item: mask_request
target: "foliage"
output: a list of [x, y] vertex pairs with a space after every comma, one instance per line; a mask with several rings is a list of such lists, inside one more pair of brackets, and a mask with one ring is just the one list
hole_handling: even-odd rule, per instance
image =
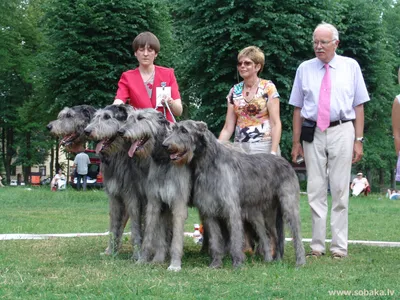
[[[132, 1], [128, 0], [117, 1], [105, 0], [49, 0], [45, 6], [46, 12], [44, 22], [47, 35], [52, 47], [49, 51], [50, 60], [46, 72], [47, 81], [54, 100], [55, 112], [65, 106], [72, 106], [82, 104], [88, 104], [100, 107], [111, 103], [117, 88], [117, 83], [122, 72], [132, 68], [135, 64], [132, 52], [131, 44], [134, 37], [142, 31], [151, 31], [158, 36], [162, 45], [168, 50], [172, 40], [167, 5], [151, 0]], [[169, 52], [160, 54], [160, 63], [166, 62]]]
[[236, 58], [239, 51], [246, 46], [255, 45], [259, 47], [266, 53], [266, 63], [261, 77], [273, 80], [281, 96], [281, 112], [283, 124], [283, 149], [287, 154], [289, 137], [291, 130], [291, 117], [292, 109], [288, 104], [291, 87], [296, 69], [302, 60], [313, 57], [311, 43], [312, 31], [315, 26], [330, 15], [328, 7], [333, 11], [337, 5], [334, 1], [280, 1], [279, 4], [272, 0], [268, 1], [195, 1], [190, 2], [177, 0], [175, 7], [176, 18], [175, 24], [183, 44], [182, 56], [179, 71], [183, 79], [181, 84], [185, 101], [196, 102], [196, 106], [190, 117], [206, 121], [213, 132], [217, 133], [222, 128], [226, 111], [226, 102], [225, 98], [231, 86], [239, 80], [236, 68]]
[[[8, 180], [9, 178], [12, 159], [16, 157], [20, 158], [24, 166], [29, 167], [33, 162], [28, 158], [34, 155], [34, 150], [30, 147], [30, 132], [24, 131], [23, 126], [34, 126], [40, 123], [39, 119], [32, 119], [30, 124], [21, 122], [25, 121], [18, 113], [19, 109], [24, 106], [26, 102], [32, 101], [34, 93], [34, 85], [36, 78], [35, 73], [37, 62], [36, 58], [41, 42], [41, 36], [37, 28], [38, 15], [37, 5], [41, 0], [33, 0], [28, 2], [17, 0], [2, 2], [1, 16], [0, 33], [1, 39], [5, 41], [0, 47], [1, 58], [0, 61], [0, 105], [2, 136], [2, 141], [3, 163], [5, 167]], [[16, 156], [17, 150], [19, 154]]]
[[400, 2], [393, 0], [329, 0], [325, 1], [307, 0], [220, 0], [195, 0], [190, 2], [183, 0], [122, 0], [116, 2], [112, 0], [9, 0], [0, 2], [0, 115], [2, 162], [9, 176], [12, 159], [26, 168], [43, 160], [51, 146], [46, 140], [45, 123], [54, 118], [61, 108], [86, 103], [99, 108], [112, 102], [121, 73], [136, 66], [131, 47], [132, 39], [140, 32], [150, 30], [160, 38], [161, 51], [157, 59], [157, 64], [175, 68], [185, 108], [183, 117], [206, 121], [213, 133], [218, 134], [223, 125], [226, 111], [226, 96], [231, 86], [239, 80], [236, 68], [236, 56], [241, 49], [250, 45], [258, 45], [266, 54], [266, 64], [261, 76], [274, 82], [281, 96], [281, 116], [283, 128], [281, 147], [284, 157], [289, 158], [291, 149], [292, 107], [287, 105], [296, 69], [301, 62], [314, 57], [311, 42], [312, 30], [323, 20], [336, 25], [340, 32], [339, 53], [355, 58], [361, 66], [372, 100], [365, 105], [365, 134], [364, 159], [353, 168], [361, 170], [382, 182], [392, 170], [395, 162], [390, 120], [391, 102], [400, 89], [396, 85], [396, 76], [400, 61]]
[[365, 156], [357, 168], [364, 171], [384, 169], [389, 174], [394, 162], [394, 157], [392, 149], [391, 128], [390, 112], [395, 92], [394, 69], [396, 58], [393, 46], [387, 39], [389, 29], [382, 22], [382, 12], [392, 11], [391, 1], [353, 0], [339, 1], [344, 4], [344, 11], [340, 14], [342, 18], [340, 25], [341, 40], [340, 47], [343, 55], [355, 58], [361, 66], [371, 99], [364, 107], [365, 111], [365, 120], [364, 135], [366, 139], [364, 150]]

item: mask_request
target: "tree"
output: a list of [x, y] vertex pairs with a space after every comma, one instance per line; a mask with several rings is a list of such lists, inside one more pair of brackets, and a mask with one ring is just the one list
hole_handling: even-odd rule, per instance
[[[390, 118], [391, 107], [395, 92], [394, 69], [396, 58], [393, 45], [390, 41], [389, 30], [384, 26], [382, 16], [392, 11], [392, 1], [383, 0], [379, 1], [367, 0], [347, 0], [341, 1], [345, 10], [340, 14], [342, 18], [339, 29], [341, 33], [340, 46], [343, 55], [355, 58], [361, 66], [371, 99], [364, 107], [365, 111], [365, 124], [364, 133], [366, 140], [364, 147], [364, 159], [355, 167], [366, 171], [371, 176], [378, 175], [380, 184], [384, 182], [383, 175], [391, 170], [393, 165], [392, 141], [390, 130], [391, 123]], [[376, 174], [371, 174], [371, 170], [377, 170]], [[400, 15], [396, 18], [400, 19]]]
[[3, 41], [0, 46], [0, 76], [0, 114], [2, 159], [6, 172], [7, 181], [9, 182], [10, 178], [12, 158], [16, 157], [18, 148], [14, 141], [19, 140], [18, 129], [22, 125], [19, 120], [17, 110], [25, 101], [31, 97], [33, 90], [33, 83], [32, 72], [35, 67], [35, 54], [38, 47], [39, 40], [32, 8], [38, 2], [34, 0], [28, 2], [18, 0], [2, 1], [0, 7], [1, 20], [0, 27], [0, 38]]
[[[291, 117], [293, 108], [288, 105], [288, 100], [296, 69], [300, 62], [313, 56], [311, 39], [313, 30], [316, 25], [333, 13], [334, 9], [341, 4], [334, 1], [306, 1], [302, 0], [266, 1], [245, 0], [227, 1], [196, 0], [189, 2], [182, 0], [176, 0], [174, 7], [175, 28], [182, 44], [181, 58], [178, 69], [178, 78], [185, 103], [192, 108], [189, 117], [206, 121], [212, 131], [216, 133], [220, 131], [224, 121], [226, 110], [226, 102], [225, 98], [231, 86], [239, 80], [236, 69], [237, 54], [243, 48], [250, 45], [256, 45], [264, 51], [266, 56], [266, 64], [260, 77], [273, 80], [281, 96], [281, 115], [283, 123], [283, 133], [281, 147], [287, 157], [291, 147]], [[328, 8], [332, 8], [331, 13]]]
[[82, 104], [87, 104], [99, 107], [112, 103], [120, 76], [122, 72], [132, 68], [135, 63], [132, 53], [131, 42], [136, 35], [143, 31], [151, 31], [159, 37], [161, 44], [164, 49], [158, 58], [160, 63], [167, 61], [171, 47], [171, 27], [167, 7], [164, 1], [148, 0], [135, 1], [125, 0], [118, 1], [104, 0], [50, 0], [46, 6], [45, 25], [47, 29], [48, 38], [52, 45], [49, 54], [51, 58], [46, 75], [49, 88], [55, 100], [53, 110], [57, 111], [64, 106], [72, 106]]

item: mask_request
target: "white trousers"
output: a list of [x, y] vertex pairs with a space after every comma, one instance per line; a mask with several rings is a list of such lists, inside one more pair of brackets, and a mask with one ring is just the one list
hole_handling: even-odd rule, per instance
[[332, 242], [330, 249], [333, 252], [347, 255], [348, 237], [348, 215], [349, 193], [349, 186], [351, 178], [351, 170], [355, 133], [352, 121], [326, 129], [323, 133], [319, 128], [315, 129], [314, 141], [311, 143], [303, 142], [303, 146], [308, 179], [307, 185], [308, 201], [311, 209], [312, 219], [312, 236], [311, 249], [317, 251], [325, 253], [325, 244], [328, 207], [327, 199], [328, 179], [332, 198], [331, 221]]
[[[263, 141], [261, 142], [252, 143], [244, 142], [234, 142], [234, 146], [239, 149], [240, 149], [246, 153], [250, 154], [259, 153], [271, 153], [272, 143], [272, 141]], [[277, 155], [279, 156], [281, 155], [280, 148], [278, 144]]]

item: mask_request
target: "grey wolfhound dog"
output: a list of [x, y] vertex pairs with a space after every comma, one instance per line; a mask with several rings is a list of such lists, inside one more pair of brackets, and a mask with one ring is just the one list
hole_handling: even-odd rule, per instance
[[[168, 226], [169, 223], [163, 222], [165, 215], [170, 215], [172, 223], [172, 228], [166, 228], [166, 230], [172, 229], [172, 238], [169, 252], [171, 257], [171, 261], [168, 270], [178, 271], [181, 270], [181, 260], [183, 252], [184, 230], [184, 224], [187, 217], [187, 210], [191, 189], [191, 176], [189, 168], [185, 165], [181, 166], [177, 166], [171, 163], [168, 152], [163, 148], [162, 144], [172, 124], [160, 113], [153, 109], [141, 109], [130, 113], [125, 126], [120, 129], [120, 134], [132, 143], [129, 153], [130, 156], [136, 156], [142, 159], [147, 159], [151, 158], [146, 188], [147, 202], [145, 233], [142, 248], [142, 257], [143, 261], [148, 261], [151, 255], [155, 250], [153, 240], [159, 240], [164, 241], [165, 237], [158, 238], [156, 235], [160, 233], [156, 230], [159, 227]], [[169, 246], [165, 243], [157, 247], [163, 246], [165, 247]]]
[[[284, 158], [268, 154], [247, 154], [222, 145], [208, 129], [206, 123], [187, 120], [174, 124], [172, 132], [163, 143], [170, 153], [171, 160], [177, 164], [188, 164], [192, 170], [193, 182], [192, 200], [202, 216], [206, 218], [205, 229], [209, 231], [209, 240], [212, 259], [210, 267], [221, 267], [224, 251], [224, 241], [218, 221], [224, 220], [229, 232], [230, 250], [234, 267], [240, 266], [244, 260], [244, 255], [242, 250], [243, 240], [243, 221], [249, 222], [257, 234], [264, 253], [264, 258], [267, 262], [272, 259], [269, 246], [270, 242], [277, 247], [277, 258], [283, 254], [283, 234], [276, 231], [279, 218], [283, 218], [289, 224], [292, 234], [297, 265], [305, 265], [305, 255], [301, 235], [299, 212], [299, 186], [297, 177], [292, 167]], [[283, 223], [278, 230], [283, 230]]]
[[84, 132], [85, 127], [89, 124], [96, 110], [96, 109], [91, 106], [87, 105], [79, 105], [70, 108], [66, 107], [60, 111], [56, 120], [50, 122], [47, 126], [48, 130], [50, 130], [50, 133], [61, 138], [60, 145], [64, 146], [68, 152], [77, 147], [78, 148], [84, 145], [86, 141], [86, 136]]
[[148, 160], [132, 159], [127, 155], [130, 145], [117, 133], [121, 126], [125, 124], [128, 114], [133, 108], [129, 105], [110, 105], [97, 111], [94, 116], [91, 123], [86, 127], [85, 132], [88, 138], [99, 141], [96, 147], [96, 151], [99, 155], [101, 159], [101, 169], [104, 180], [105, 190], [109, 197], [110, 217], [110, 239], [106, 254], [116, 254], [120, 248], [121, 240], [128, 216], [131, 220], [131, 235], [133, 247], [133, 259], [139, 259], [142, 240], [142, 219], [143, 211], [147, 201], [144, 189], [144, 181], [147, 176], [148, 166]]

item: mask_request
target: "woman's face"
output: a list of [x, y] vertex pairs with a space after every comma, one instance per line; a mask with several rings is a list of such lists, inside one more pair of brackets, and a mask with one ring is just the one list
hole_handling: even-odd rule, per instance
[[154, 64], [154, 61], [157, 56], [157, 54], [154, 49], [150, 48], [150, 47], [147, 43], [146, 46], [140, 48], [134, 53], [138, 61], [141, 66], [150, 66]]
[[254, 76], [257, 76], [257, 74], [261, 67], [260, 63], [256, 65], [251, 59], [246, 56], [241, 56], [238, 61], [237, 68], [240, 75], [243, 79], [250, 78]]

